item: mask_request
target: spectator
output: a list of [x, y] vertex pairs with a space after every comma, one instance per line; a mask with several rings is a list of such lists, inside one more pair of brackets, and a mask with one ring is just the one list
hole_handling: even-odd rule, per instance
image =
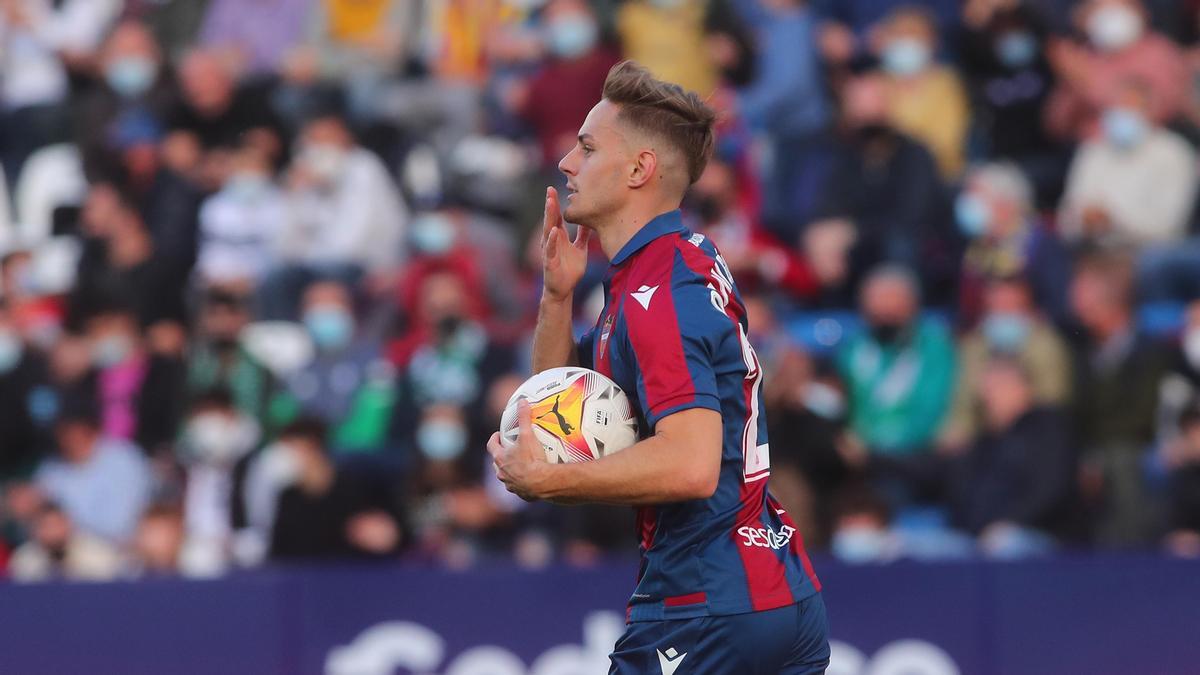
[[1176, 438], [1180, 428], [1181, 417], [1195, 401], [1200, 401], [1200, 298], [1190, 303], [1186, 309], [1178, 347], [1172, 350], [1167, 369], [1160, 386], [1158, 401], [1157, 444], [1160, 450]]
[[112, 124], [124, 115], [134, 113], [143, 114], [160, 123], [166, 119], [176, 100], [165, 68], [159, 43], [145, 25], [135, 19], [124, 19], [114, 27], [100, 50], [99, 65], [102, 81], [95, 84], [73, 108], [74, 136], [83, 156], [84, 168], [90, 175], [111, 174], [114, 169], [110, 143]]
[[[311, 20], [313, 0], [267, 0], [247, 3], [237, 0], [212, 0], [208, 6], [198, 40], [199, 45], [229, 57], [238, 66], [238, 70], [249, 76], [269, 76], [280, 71], [288, 58], [302, 42], [307, 22]], [[262, 26], [271, 26], [271, 31], [263, 31]]]
[[183, 563], [185, 571], [207, 574], [222, 571], [230, 559], [233, 543], [234, 485], [239, 476], [235, 470], [239, 464], [258, 444], [259, 430], [253, 419], [237, 411], [228, 392], [213, 389], [195, 399], [179, 445], [187, 474], [183, 517], [186, 545]]
[[316, 348], [313, 360], [285, 379], [289, 401], [281, 402], [281, 406], [293, 407], [297, 414], [318, 418], [334, 430], [329, 441], [335, 453], [378, 453], [388, 450], [394, 403], [394, 370], [384, 357], [377, 337], [360, 330], [355, 318], [349, 287], [335, 281], [317, 281], [305, 291], [303, 303], [303, 322]]
[[194, 341], [189, 352], [187, 382], [188, 393], [193, 397], [214, 389], [227, 389], [238, 411], [255, 420], [264, 428], [271, 427], [270, 406], [279, 386], [273, 374], [241, 345], [240, 336], [252, 317], [247, 298], [219, 289], [210, 289], [202, 298]]
[[1094, 511], [1093, 527], [1096, 540], [1105, 546], [1127, 546], [1145, 543], [1153, 535], [1151, 505], [1143, 475], [1143, 459], [1154, 437], [1155, 409], [1163, 365], [1160, 351], [1150, 338], [1140, 332], [1134, 321], [1131, 270], [1127, 261], [1107, 254], [1083, 259], [1078, 263], [1070, 291], [1072, 308], [1084, 330], [1085, 342], [1075, 352], [1075, 412], [1080, 444], [1082, 493]]
[[974, 326], [983, 310], [982, 302], [986, 285], [992, 279], [1019, 276], [1028, 280], [1035, 305], [1056, 323], [1065, 324], [1067, 317], [1067, 288], [1069, 284], [1070, 262], [1067, 252], [1056, 237], [1039, 219], [1034, 209], [1032, 188], [1021, 171], [1010, 163], [990, 163], [969, 170], [964, 182], [964, 188], [955, 203], [955, 212], [960, 230], [970, 240], [962, 262], [962, 272], [959, 284], [959, 323], [967, 327]]
[[0, 144], [0, 157], [10, 187], [14, 185], [26, 158], [40, 147], [66, 139], [68, 123], [69, 66], [87, 62], [98, 48], [105, 32], [120, 10], [120, 0], [71, 0], [57, 3], [23, 0], [6, 2], [0, 8], [0, 39], [5, 45], [0, 67], [5, 76], [0, 92], [0, 126], [4, 131]]
[[1102, 133], [1098, 138], [1084, 142], [1072, 164], [1059, 216], [1064, 237], [1071, 241], [1117, 242], [1143, 249], [1153, 246], [1175, 246], [1184, 239], [1197, 190], [1197, 155], [1184, 139], [1164, 128], [1152, 116], [1154, 92], [1145, 81], [1128, 80], [1117, 86], [1110, 106], [1104, 110], [1101, 120]]
[[1144, 120], [1154, 127], [1166, 124], [1182, 110], [1185, 89], [1179, 83], [1186, 81], [1187, 72], [1182, 53], [1170, 40], [1146, 27], [1146, 11], [1140, 0], [1085, 0], [1077, 13], [1080, 29], [1089, 37], [1090, 49], [1062, 39], [1050, 43], [1047, 53], [1059, 83], [1050, 98], [1046, 112], [1046, 129], [1055, 137], [1069, 140], [1084, 141], [1094, 136], [1101, 126], [1103, 117], [1110, 108], [1126, 104], [1125, 83], [1134, 80], [1144, 82]]
[[620, 6], [616, 15], [616, 26], [625, 56], [644, 65], [659, 79], [677, 84], [687, 90], [699, 92], [701, 96], [709, 96], [717, 86], [718, 71], [705, 45], [705, 20], [708, 2], [704, 0], [632, 0]]
[[279, 238], [289, 215], [285, 198], [274, 182], [270, 162], [260, 149], [244, 142], [232, 155], [230, 172], [220, 191], [205, 200], [199, 209], [200, 246], [196, 272], [201, 286], [219, 286], [243, 294], [253, 291], [274, 265], [275, 252], [281, 245]]
[[184, 538], [183, 519], [178, 508], [166, 505], [150, 507], [142, 517], [138, 526], [133, 546], [133, 557], [129, 571], [135, 576], [141, 577], [169, 575], [177, 574], [180, 570]]
[[689, 227], [694, 231], [709, 237], [719, 249], [739, 283], [739, 287], [747, 292], [762, 291], [773, 288], [787, 293], [798, 300], [815, 291], [815, 280], [803, 260], [762, 228], [750, 207], [741, 196], [746, 192], [739, 189], [739, 177], [732, 165], [714, 157], [690, 190], [684, 208]]
[[870, 464], [892, 500], [903, 504], [917, 497], [924, 490], [930, 463], [928, 454], [951, 400], [955, 373], [955, 347], [947, 330], [934, 320], [921, 317], [917, 281], [908, 269], [890, 266], [875, 269], [865, 281], [861, 297], [862, 313], [868, 329], [845, 343], [837, 356], [837, 368], [846, 387], [849, 406], [849, 430], [841, 448], [844, 457], [854, 466]]
[[139, 519], [149, 500], [152, 486], [149, 468], [140, 450], [127, 442], [102, 435], [99, 416], [89, 401], [67, 401], [55, 424], [55, 433], [60, 457], [45, 460], [35, 475], [34, 482], [48, 498], [60, 505], [70, 520], [82, 531], [119, 545], [128, 542], [134, 534]]
[[751, 19], [758, 41], [757, 74], [753, 81], [737, 92], [736, 109], [750, 129], [763, 136], [771, 149], [769, 165], [763, 170], [765, 195], [764, 216], [774, 231], [790, 233], [794, 221], [807, 217], [816, 206], [820, 175], [827, 164], [826, 148], [819, 137], [828, 127], [832, 114], [816, 48], [816, 17], [805, 0], [773, 0], [742, 4], [754, 9]]
[[772, 375], [764, 384], [763, 401], [767, 414], [772, 451], [772, 490], [799, 527], [806, 543], [820, 545], [830, 541], [833, 516], [831, 508], [836, 495], [847, 483], [850, 471], [837, 450], [837, 440], [844, 428], [846, 405], [843, 394], [829, 376], [822, 374], [813, 358], [795, 348], [783, 349], [770, 369]]
[[17, 328], [6, 303], [0, 299], [0, 440], [0, 482], [27, 475], [49, 449], [49, 430], [42, 409], [46, 398], [52, 396], [48, 388], [47, 366], [42, 355], [27, 347]]
[[[155, 344], [154, 332], [148, 341], [144, 340], [135, 316], [128, 308], [114, 305], [98, 308], [87, 320], [87, 337], [96, 377], [95, 392], [100, 402], [104, 434], [110, 438], [135, 442], [150, 454], [158, 454], [174, 439], [179, 421], [185, 371], [181, 353], [166, 352]], [[171, 330], [161, 326], [158, 331]]]
[[[898, 262], [921, 270], [930, 286], [951, 264], [932, 247], [945, 245], [948, 206], [945, 189], [933, 159], [923, 147], [896, 130], [888, 119], [886, 86], [884, 80], [874, 74], [849, 80], [842, 93], [843, 124], [850, 137], [829, 178], [824, 203], [818, 210], [826, 218], [845, 219], [851, 226], [852, 248], [844, 248], [847, 258], [843, 267], [848, 278], [841, 286], [852, 288], [867, 270], [881, 262]], [[822, 222], [811, 224], [805, 234], [805, 244], [810, 262], [818, 271], [829, 263], [813, 254], [823, 246], [812, 240], [844, 226], [827, 227]]]
[[1062, 532], [1067, 523], [1075, 473], [1074, 454], [1067, 425], [1060, 410], [1037, 403], [1031, 374], [1017, 360], [1000, 356], [984, 363], [972, 394], [981, 401], [984, 412], [984, 430], [971, 445], [956, 472], [954, 481], [957, 518], [962, 527], [979, 537], [980, 548], [987, 555], [1000, 558], [1015, 558], [1046, 553], [1054, 548], [1055, 535]]
[[402, 532], [396, 509], [384, 493], [369, 483], [335, 467], [327, 456], [325, 425], [310, 419], [300, 419], [280, 432], [279, 441], [296, 467], [297, 482], [280, 494], [271, 538], [270, 557], [278, 561], [339, 557], [380, 558], [395, 554], [400, 548]]
[[970, 113], [963, 87], [953, 69], [936, 63], [938, 33], [934, 17], [924, 10], [906, 6], [893, 12], [878, 26], [879, 56], [888, 87], [888, 109], [890, 119], [897, 129], [925, 145], [936, 159], [943, 178], [949, 181], [956, 179], [964, 167], [965, 143]]
[[1047, 27], [1038, 12], [1027, 1], [1000, 3], [989, 0], [973, 0], [966, 3], [963, 12], [967, 30], [964, 37], [963, 66], [970, 88], [974, 115], [973, 126], [980, 134], [983, 145], [981, 149], [991, 159], [1013, 162], [1029, 175], [1036, 189], [1036, 201], [1039, 206], [1056, 204], [1062, 189], [1062, 178], [1069, 160], [1067, 150], [1049, 139], [1043, 125], [1046, 104], [1053, 84], [1053, 74], [1045, 57]]
[[1168, 550], [1177, 555], [1194, 558], [1200, 556], [1200, 406], [1194, 402], [1179, 416], [1177, 430], [1172, 440], [1160, 448], [1160, 459], [1169, 471], [1168, 511], [1168, 534], [1164, 542]]
[[347, 283], [357, 282], [366, 274], [388, 272], [402, 259], [408, 211], [384, 164], [368, 151], [356, 145], [343, 121], [333, 115], [311, 120], [304, 128], [298, 153], [293, 160], [287, 180], [290, 218], [280, 240], [284, 242], [283, 265], [266, 280], [264, 318], [291, 318], [295, 316], [295, 302], [304, 287], [317, 276], [333, 276]]
[[198, 48], [190, 51], [183, 57], [178, 68], [181, 99], [169, 122], [170, 128], [189, 132], [198, 139], [202, 148], [207, 151], [235, 146], [244, 133], [258, 130], [275, 137], [273, 141], [277, 151], [280, 143], [276, 130], [278, 123], [261, 93], [251, 88], [239, 88], [230, 65], [216, 52]]
[[618, 62], [618, 54], [600, 40], [598, 22], [590, 6], [580, 0], [551, 0], [542, 12], [541, 25], [549, 58], [529, 81], [512, 89], [509, 102], [518, 115], [532, 128], [540, 144], [544, 166], [551, 167], [575, 144], [577, 130], [591, 108], [590, 102], [599, 99], [608, 70]]
[[53, 503], [45, 503], [38, 510], [32, 522], [32, 538], [14, 551], [7, 570], [17, 582], [34, 582], [61, 579], [95, 581], [107, 581], [118, 577], [122, 561], [117, 549], [102, 539], [76, 529], [63, 509]]
[[985, 315], [978, 327], [963, 338], [959, 345], [959, 363], [958, 378], [950, 412], [939, 433], [939, 443], [947, 449], [967, 447], [984, 426], [988, 403], [980, 394], [982, 384], [986, 378], [989, 360], [998, 356], [1013, 360], [1022, 368], [1034, 405], [1042, 407], [1065, 408], [1069, 401], [1071, 381], [1071, 358], [1067, 346], [1039, 312], [1033, 300], [1029, 284], [1019, 277], [992, 279], [985, 292]]

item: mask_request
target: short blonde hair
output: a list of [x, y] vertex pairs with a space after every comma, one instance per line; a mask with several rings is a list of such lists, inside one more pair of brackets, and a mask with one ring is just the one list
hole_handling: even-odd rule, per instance
[[696, 93], [685, 90], [681, 86], [654, 78], [647, 69], [633, 61], [627, 60], [616, 65], [610, 70], [603, 88], [603, 98], [620, 107], [618, 119], [643, 132], [664, 140], [680, 153], [685, 160], [690, 185], [698, 180], [712, 154], [715, 142], [713, 129], [717, 115]]

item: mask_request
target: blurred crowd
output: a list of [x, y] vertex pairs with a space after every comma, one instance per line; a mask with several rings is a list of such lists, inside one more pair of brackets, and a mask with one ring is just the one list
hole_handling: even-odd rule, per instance
[[[736, 277], [750, 313], [750, 336], [764, 364], [774, 489], [812, 547], [854, 562], [982, 556], [1013, 558], [1081, 548], [1156, 548], [1200, 557], [1200, 211], [1196, 210], [1200, 137], [1200, 1], [1172, 0], [0, 0], [0, 570], [19, 580], [219, 574], [237, 568], [311, 559], [403, 560], [462, 567], [493, 559], [581, 564], [635, 549], [630, 509], [524, 505], [493, 479], [484, 445], [528, 367], [530, 338], [540, 291], [540, 217], [545, 185], [564, 185], [557, 168], [612, 65], [627, 57], [704, 96], [721, 114], [716, 155], [683, 204], [687, 225], [715, 240]], [[598, 249], [575, 301], [580, 331], [596, 318], [605, 260]]]

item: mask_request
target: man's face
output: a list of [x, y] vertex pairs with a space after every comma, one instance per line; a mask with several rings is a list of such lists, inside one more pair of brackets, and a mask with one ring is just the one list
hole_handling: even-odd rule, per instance
[[567, 196], [565, 201], [564, 220], [575, 224], [591, 226], [603, 215], [614, 212], [624, 205], [630, 191], [627, 181], [636, 156], [627, 133], [617, 119], [619, 107], [603, 99], [591, 110], [580, 129], [577, 143], [559, 163], [559, 169], [567, 176]]
[[908, 283], [898, 278], [882, 277], [871, 281], [863, 293], [863, 311], [869, 323], [902, 326], [907, 325], [916, 314], [916, 298]]

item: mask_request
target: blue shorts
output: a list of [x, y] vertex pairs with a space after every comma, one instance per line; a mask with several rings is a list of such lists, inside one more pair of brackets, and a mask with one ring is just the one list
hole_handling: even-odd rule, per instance
[[829, 663], [828, 625], [823, 601], [819, 592], [795, 604], [767, 611], [725, 616], [713, 616], [679, 620], [631, 623], [622, 637], [618, 640], [610, 657], [610, 675], [807, 675], [824, 673]]

